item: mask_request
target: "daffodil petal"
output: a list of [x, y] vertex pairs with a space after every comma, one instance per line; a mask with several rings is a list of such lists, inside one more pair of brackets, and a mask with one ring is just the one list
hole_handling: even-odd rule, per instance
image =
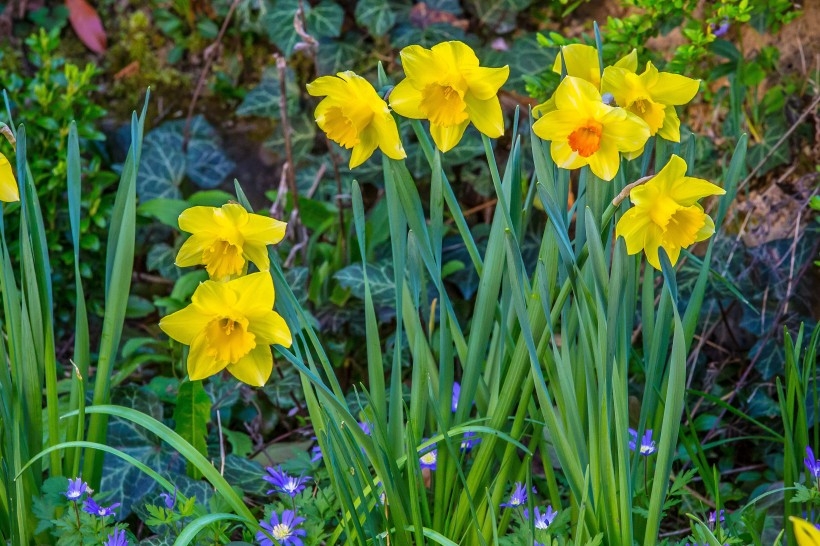
[[0, 201], [7, 202], [15, 202], [20, 200], [18, 186], [12, 170], [11, 164], [4, 154], [0, 154]]
[[266, 313], [273, 308], [275, 296], [273, 281], [269, 272], [258, 272], [230, 281], [229, 287], [237, 296], [235, 307], [243, 310], [243, 314], [253, 318], [257, 315]]
[[194, 233], [182, 244], [176, 257], [175, 264], [179, 267], [188, 267], [201, 264], [203, 259], [203, 251], [212, 245], [216, 240], [212, 234], [199, 232], [201, 233]]
[[680, 75], [666, 72], [659, 72], [653, 86], [650, 89], [653, 100], [669, 105], [682, 105], [691, 101], [697, 93], [700, 85], [700, 81]]
[[588, 164], [588, 159], [581, 156], [576, 152], [572, 150], [567, 142], [555, 140], [551, 142], [550, 151], [552, 160], [559, 167], [570, 170], [578, 168]]
[[198, 308], [203, 313], [210, 316], [218, 316], [224, 313], [226, 308], [230, 308], [236, 303], [237, 297], [233, 290], [229, 287], [229, 283], [223, 283], [211, 280], [200, 283], [192, 296], [192, 305]]
[[502, 136], [504, 132], [504, 121], [499, 99], [494, 95], [490, 98], [486, 100], [480, 100], [469, 95], [464, 97], [467, 105], [467, 113], [478, 131], [491, 138], [497, 138]]
[[204, 329], [192, 340], [187, 361], [187, 368], [190, 381], [201, 380], [214, 375], [220, 372], [226, 367], [227, 363], [219, 360], [211, 354], [207, 338], [206, 332]]
[[371, 156], [377, 147], [378, 143], [374, 131], [370, 131], [364, 130], [359, 135], [360, 140], [358, 144], [353, 147], [349, 163], [349, 168], [352, 169], [359, 166]]
[[391, 114], [387, 113], [383, 115], [375, 114], [371, 127], [367, 129], [374, 131], [376, 140], [381, 151], [390, 158], [398, 160], [406, 158], [406, 153], [401, 142], [396, 122]]
[[692, 177], [682, 177], [677, 183], [673, 184], [670, 190], [670, 194], [673, 199], [684, 206], [691, 206], [699, 200], [705, 197], [715, 195], [725, 195], [724, 189], [703, 179]]
[[447, 127], [431, 124], [430, 131], [433, 139], [439, 149], [443, 152], [447, 152], [459, 143], [470, 120], [468, 120], [456, 125]]
[[665, 107], [665, 113], [662, 125], [657, 134], [664, 139], [674, 142], [680, 142], [681, 137], [680, 132], [680, 120], [675, 109], [675, 106], [670, 105]]
[[423, 98], [420, 90], [416, 89], [410, 80], [405, 79], [394, 87], [389, 96], [389, 103], [392, 110], [404, 117], [414, 119], [424, 119], [425, 115], [421, 110], [419, 106]]
[[705, 214], [704, 217], [704, 224], [697, 233], [695, 238], [695, 242], [700, 242], [705, 240], [712, 236], [715, 232], [715, 227], [714, 222], [710, 216]]
[[482, 100], [494, 99], [497, 101], [497, 94], [499, 90], [508, 79], [510, 70], [508, 66], [498, 68], [474, 66], [476, 67], [465, 67], [460, 70], [468, 83], [470, 94], [476, 98]]
[[242, 234], [246, 243], [256, 243], [264, 245], [271, 244], [276, 244], [282, 241], [285, 235], [287, 224], [279, 220], [269, 217], [256, 214], [249, 214], [247, 217], [247, 222], [241, 229]]
[[165, 316], [159, 321], [159, 328], [171, 338], [189, 346], [194, 339], [214, 317], [203, 313], [202, 310], [192, 305], [190, 305], [180, 310]]
[[587, 158], [590, 168], [595, 175], [601, 179], [606, 181], [610, 181], [614, 178], [618, 171], [620, 166], [620, 156], [618, 150], [614, 144], [607, 140], [602, 140], [598, 151]]
[[419, 87], [423, 87], [425, 84], [433, 82], [439, 74], [433, 68], [440, 64], [437, 60], [437, 58], [432, 52], [418, 45], [413, 45], [403, 48], [400, 52], [401, 63], [407, 79], [404, 81], [417, 81], [420, 83]]
[[195, 206], [187, 209], [182, 212], [178, 219], [180, 230], [191, 233], [211, 232], [216, 230], [217, 228], [214, 216], [217, 209], [213, 207], [201, 206]]
[[661, 246], [663, 235], [660, 228], [653, 224], [649, 224], [644, 233], [644, 246], [646, 258], [648, 263], [657, 270], [661, 269], [658, 251]]
[[603, 119], [604, 126], [604, 134], [602, 138], [602, 142], [606, 140], [612, 143], [618, 151], [627, 152], [636, 150], [644, 146], [650, 135], [649, 128], [645, 122], [636, 116], [621, 109], [619, 111], [627, 115], [624, 119], [616, 120]]
[[633, 87], [630, 83], [627, 75], [632, 73], [625, 69], [614, 66], [609, 66], [604, 69], [601, 81], [601, 93], [611, 93], [617, 104], [623, 107], [628, 99], [633, 93]]
[[637, 208], [633, 207], [626, 211], [616, 225], [616, 237], [623, 237], [627, 247], [628, 254], [633, 255], [644, 249], [645, 232], [649, 225], [650, 219], [644, 212]]
[[318, 78], [312, 82], [306, 85], [306, 89], [311, 96], [329, 96], [344, 92], [345, 86], [343, 82], [338, 78], [342, 76], [340, 72], [337, 77], [326, 75]]
[[479, 61], [474, 51], [464, 43], [459, 41], [448, 41], [433, 45], [430, 51], [433, 58], [437, 58], [445, 59], [447, 64], [451, 67], [460, 69], [463, 67], [478, 67]]
[[273, 366], [273, 358], [271, 350], [268, 345], [258, 345], [235, 363], [231, 363], [227, 365], [227, 370], [237, 379], [251, 386], [260, 387], [264, 386], [271, 374]]
[[579, 124], [579, 113], [573, 110], [554, 110], [545, 114], [533, 124], [533, 130], [537, 136], [544, 140], [561, 141], [565, 141], [570, 133], [577, 129]]
[[254, 316], [250, 326], [249, 331], [256, 336], [257, 343], [269, 345], [274, 344], [280, 345], [284, 347], [290, 347], [292, 343], [292, 335], [288, 325], [280, 315], [271, 309], [267, 313]]
[[638, 60], [637, 49], [633, 49], [630, 53], [626, 55], [616, 62], [613, 66], [620, 68], [622, 68], [634, 73], [637, 71], [638, 65]]
[[813, 525], [809, 522], [790, 515], [790, 520], [792, 521], [798, 546], [820, 546], [820, 531]]
[[270, 260], [267, 246], [263, 245], [247, 244], [243, 246], [243, 253], [245, 258], [249, 261], [255, 264], [259, 271], [264, 272], [268, 271], [270, 268]]
[[561, 48], [561, 52], [557, 56], [553, 66], [553, 71], [557, 73], [562, 73], [562, 60], [565, 62], [567, 67], [566, 72], [568, 76], [580, 78], [590, 83], [597, 88], [600, 84], [601, 73], [597, 48], [582, 44], [570, 44]]
[[589, 102], [601, 102], [601, 96], [597, 88], [589, 82], [581, 78], [568, 76], [562, 80], [554, 94], [556, 107], [559, 109], [571, 109], [583, 111], [587, 109]]

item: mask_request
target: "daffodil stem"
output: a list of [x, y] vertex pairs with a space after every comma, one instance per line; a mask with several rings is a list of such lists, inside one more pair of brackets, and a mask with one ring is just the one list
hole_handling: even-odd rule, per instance
[[612, 205], [616, 207], [620, 205], [620, 203], [628, 197], [632, 189], [647, 182], [652, 179], [656, 175], [650, 175], [641, 178], [627, 185], [614, 197], [612, 201]]

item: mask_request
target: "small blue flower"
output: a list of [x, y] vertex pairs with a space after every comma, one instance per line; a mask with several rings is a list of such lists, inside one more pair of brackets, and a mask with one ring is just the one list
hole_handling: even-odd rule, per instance
[[454, 382], [453, 386], [451, 404], [451, 410], [454, 414], [457, 411], [460, 394], [460, 390], [461, 390], [459, 382]]
[[106, 541], [103, 546], [129, 546], [125, 530], [115, 530], [112, 534], [108, 536]]
[[725, 520], [724, 514], [725, 510], [720, 508], [719, 512], [713, 511], [710, 512], [707, 519], [708, 523], [713, 526], [718, 521], [722, 524]]
[[[558, 511], [554, 510], [550, 504], [542, 514], [537, 506], [534, 509], [534, 528], [541, 530], [546, 530], [552, 524], [558, 513]], [[524, 508], [524, 515], [525, 519], [529, 519], [528, 509]]]
[[638, 432], [632, 428], [628, 429], [630, 437], [631, 437], [628, 444], [630, 449], [634, 451], [638, 450], [639, 454], [645, 456], [649, 456], [657, 451], [655, 442], [652, 439], [652, 429], [646, 429], [643, 436], [640, 441], [640, 445], [638, 447]]
[[[510, 497], [508, 502], [500, 504], [500, 507], [504, 507], [515, 508], [523, 505], [527, 503], [527, 491], [525, 485], [520, 482], [516, 482], [513, 492]], [[533, 493], [535, 490], [533, 487]]]
[[159, 495], [163, 499], [165, 507], [169, 510], [173, 509], [175, 505], [177, 496], [177, 489], [175, 486], [173, 494], [170, 494], [166, 492]]
[[87, 498], [84, 503], [83, 510], [88, 513], [100, 517], [107, 517], [115, 514], [115, 510], [121, 503], [116, 503], [108, 507], [101, 506], [91, 498]]
[[317, 444], [311, 448], [311, 457], [310, 461], [313, 463], [317, 462], [322, 460], [322, 454], [321, 447]]
[[467, 452], [471, 450], [480, 440], [473, 431], [468, 431], [463, 435], [460, 445], [460, 450], [463, 452]]
[[438, 449], [434, 448], [422, 454], [419, 458], [419, 463], [421, 468], [425, 469], [435, 470], [437, 463], [437, 450]]
[[282, 471], [280, 466], [276, 468], [269, 467], [265, 468], [269, 475], [263, 476], [263, 479], [272, 484], [274, 488], [268, 491], [267, 494], [276, 493], [284, 493], [288, 495], [292, 498], [305, 489], [305, 484], [312, 478], [308, 476], [293, 477]]
[[810, 475], [815, 479], [820, 479], [820, 460], [816, 459], [812, 450], [808, 445], [806, 448], [807, 458], [803, 461]]
[[69, 479], [69, 483], [65, 496], [70, 500], [76, 502], [86, 493], [92, 492], [87, 483], [83, 482], [79, 477], [75, 479]]
[[362, 421], [357, 423], [364, 434], [369, 436], [372, 434], [372, 430], [370, 424], [366, 421]]
[[[297, 517], [294, 511], [290, 510], [284, 510], [280, 519], [276, 511], [271, 512], [270, 519], [270, 523], [264, 521], [260, 522], [260, 526], [268, 532], [277, 542], [279, 546], [305, 546], [301, 538], [306, 536], [306, 530], [296, 528], [306, 519], [301, 517]], [[274, 546], [274, 544], [262, 531], [258, 531], [256, 536], [259, 546]]]

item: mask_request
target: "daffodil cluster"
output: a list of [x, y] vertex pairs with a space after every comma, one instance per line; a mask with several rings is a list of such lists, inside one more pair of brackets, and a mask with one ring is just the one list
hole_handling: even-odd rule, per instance
[[339, 73], [335, 76], [322, 76], [306, 86], [310, 95], [326, 97], [317, 105], [314, 115], [317, 123], [329, 139], [352, 151], [349, 164], [351, 169], [361, 165], [378, 148], [387, 156], [396, 160], [406, 158], [395, 120], [389, 110], [404, 117], [429, 121], [432, 138], [440, 151], [447, 152], [459, 143], [470, 122], [482, 133], [491, 138], [498, 138], [504, 133], [504, 122], [498, 92], [509, 76], [509, 67], [493, 68], [480, 66], [478, 58], [470, 47], [458, 40], [438, 44], [429, 49], [416, 45], [408, 46], [399, 53], [406, 78], [393, 88], [388, 97], [389, 105], [365, 79], [349, 71]]
[[[290, 329], [283, 318], [273, 310], [275, 296], [272, 278], [268, 270], [270, 265], [267, 245], [280, 242], [284, 238], [286, 223], [271, 218], [249, 213], [240, 204], [228, 203], [219, 208], [199, 206], [187, 209], [179, 217], [180, 229], [192, 233], [180, 249], [175, 262], [179, 267], [204, 265], [210, 277], [195, 289], [190, 306], [160, 319], [160, 328], [172, 338], [191, 347], [186, 361], [190, 380], [201, 380], [226, 369], [239, 380], [253, 386], [264, 386], [273, 369], [272, 343], [289, 348], [292, 341]], [[260, 271], [247, 275], [248, 262], [252, 262]]]

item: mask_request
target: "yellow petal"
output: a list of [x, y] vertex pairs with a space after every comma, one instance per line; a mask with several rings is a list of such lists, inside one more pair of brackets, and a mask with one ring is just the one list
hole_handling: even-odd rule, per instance
[[555, 140], [551, 144], [550, 149], [551, 157], [557, 166], [570, 170], [582, 167], [588, 163], [588, 159], [581, 156], [576, 152], [572, 150], [567, 142]]
[[590, 83], [597, 88], [600, 86], [601, 74], [597, 49], [591, 46], [582, 44], [570, 44], [572, 45], [563, 46], [553, 65], [553, 71], [557, 73], [562, 73], [562, 60], [565, 62], [567, 67], [566, 72], [568, 76], [577, 77], [582, 79]]
[[216, 374], [222, 371], [226, 367], [228, 363], [223, 361], [219, 361], [211, 351], [208, 342], [205, 330], [202, 330], [192, 341], [187, 361], [188, 376], [191, 381], [201, 380]]
[[406, 153], [401, 142], [396, 122], [391, 114], [387, 113], [382, 115], [376, 114], [371, 125], [368, 129], [375, 132], [375, 137], [382, 152], [390, 158], [398, 160], [406, 158]]
[[[706, 216], [701, 207], [696, 205], [689, 207], [683, 207], [679, 209], [671, 216], [664, 232], [664, 242], [668, 244], [670, 243], [675, 246], [669, 248], [687, 248], [696, 242], [698, 234], [705, 225], [705, 220]], [[676, 264], [676, 258], [674, 259], [671, 251], [668, 250], [672, 264]]]
[[418, 88], [422, 88], [426, 85], [435, 81], [446, 67], [442, 67], [430, 50], [428, 50], [418, 45], [413, 45], [403, 48], [400, 53], [401, 63], [407, 79], [415, 82]]
[[685, 174], [687, 169], [687, 165], [684, 159], [673, 153], [668, 162], [652, 179], [652, 184], [658, 187], [663, 193], [670, 193], [672, 189]]
[[820, 546], [820, 530], [810, 523], [804, 520], [791, 516], [790, 516], [793, 526], [798, 546]]
[[647, 230], [651, 221], [646, 211], [638, 207], [632, 207], [621, 217], [616, 226], [616, 237], [623, 237], [627, 247], [628, 254], [633, 255], [643, 250]]
[[674, 142], [680, 142], [680, 121], [675, 109], [675, 106], [671, 105], [665, 107], [665, 113], [662, 126], [657, 134], [664, 139]]
[[178, 221], [180, 230], [191, 233], [208, 232], [214, 232], [218, 229], [216, 224], [215, 217], [216, 207], [195, 206], [187, 209], [180, 214]]
[[703, 241], [707, 239], [713, 235], [715, 231], [715, 227], [714, 222], [708, 215], [704, 215], [704, 219], [705, 221], [703, 227], [698, 231], [696, 235], [695, 242]]
[[191, 345], [194, 338], [202, 332], [207, 324], [213, 319], [213, 316], [202, 312], [202, 309], [194, 305], [190, 305], [180, 310], [165, 316], [159, 321], [159, 326], [169, 337], [186, 345]]
[[430, 124], [430, 131], [433, 139], [439, 149], [443, 152], [447, 152], [459, 143], [470, 120], [467, 120], [459, 124], [447, 127], [443, 127], [439, 125]]
[[533, 124], [533, 130], [537, 136], [544, 140], [561, 141], [565, 141], [571, 133], [577, 129], [583, 120], [579, 118], [579, 114], [573, 110], [554, 110], [545, 114]]
[[362, 131], [359, 135], [359, 142], [353, 147], [349, 163], [349, 168], [354, 169], [366, 161], [374, 152], [378, 145], [374, 131]]
[[465, 99], [467, 106], [466, 110], [470, 119], [478, 130], [482, 133], [491, 138], [498, 138], [502, 136], [504, 132], [504, 121], [499, 99], [494, 95], [486, 100], [480, 100], [469, 95], [466, 95]]
[[214, 215], [215, 220], [220, 227], [235, 228], [243, 228], [248, 224], [249, 213], [242, 205], [235, 203], [227, 203], [220, 208], [215, 210]]
[[691, 101], [698, 92], [700, 81], [680, 75], [666, 72], [659, 72], [655, 82], [649, 89], [651, 93], [653, 100], [668, 105], [682, 105]]
[[265, 313], [273, 308], [275, 296], [272, 278], [269, 272], [258, 272], [238, 278], [229, 282], [226, 288], [230, 290], [236, 297], [233, 307], [252, 320], [256, 315]]
[[644, 146], [650, 135], [648, 126], [645, 122], [635, 115], [618, 108], [614, 108], [604, 118], [600, 120], [604, 127], [602, 139], [613, 143], [617, 150], [621, 152], [628, 152], [636, 150]]
[[198, 265], [203, 263], [203, 252], [217, 241], [216, 237], [210, 233], [199, 232], [193, 234], [182, 244], [176, 257], [175, 264], [179, 267], [188, 267]]
[[321, 76], [312, 82], [307, 84], [306, 88], [309, 94], [313, 96], [331, 96], [346, 92], [346, 87], [344, 81], [337, 77], [326, 75], [328, 76]]
[[424, 119], [425, 115], [420, 108], [422, 97], [421, 91], [415, 87], [409, 79], [405, 79], [394, 87], [389, 96], [389, 103], [392, 110], [404, 117], [414, 119]]
[[266, 245], [254, 244], [245, 244], [243, 247], [243, 255], [249, 261], [255, 264], [259, 271], [265, 272], [270, 269], [270, 263], [268, 247]]
[[633, 49], [631, 52], [616, 62], [613, 66], [620, 68], [622, 68], [634, 73], [637, 71], [638, 65], [638, 60], [637, 49]]
[[230, 287], [230, 283], [224, 283], [211, 280], [200, 283], [192, 296], [192, 304], [204, 314], [210, 317], [219, 316], [225, 313], [226, 309], [231, 308], [235, 305], [237, 298], [236, 294]]
[[237, 362], [233, 363], [227, 365], [227, 370], [235, 377], [239, 380], [249, 385], [259, 387], [263, 387], [271, 375], [273, 364], [273, 359], [270, 347], [267, 345], [258, 345]]
[[448, 41], [434, 45], [430, 50], [432, 57], [449, 68], [454, 69], [459, 69], [479, 66], [479, 60], [472, 49], [464, 43], [459, 41]]
[[539, 118], [547, 113], [551, 112], [556, 110], [554, 96], [551, 96], [547, 101], [534, 107], [532, 110], [533, 115], [535, 118]]
[[269, 217], [257, 214], [248, 214], [246, 224], [240, 228], [241, 234], [246, 242], [258, 243], [263, 245], [280, 243], [285, 236], [287, 224], [279, 220]]
[[597, 88], [592, 84], [582, 78], [568, 76], [562, 80], [554, 94], [556, 107], [558, 109], [574, 109], [583, 111], [589, 109], [589, 102], [601, 103], [601, 96]]
[[507, 80], [509, 76], [509, 66], [497, 68], [476, 66], [474, 67], [464, 67], [460, 69], [463, 76], [467, 81], [469, 86], [469, 93], [479, 99], [484, 100], [495, 98], [499, 90]]
[[249, 329], [256, 337], [257, 343], [267, 345], [276, 344], [285, 347], [290, 347], [292, 343], [292, 334], [287, 324], [281, 316], [274, 311], [271, 310], [262, 315], [255, 316], [249, 325]]
[[0, 154], [0, 201], [7, 202], [15, 202], [20, 200], [18, 186], [9, 161], [4, 154]]
[[649, 223], [644, 233], [644, 246], [646, 258], [648, 263], [658, 270], [661, 269], [658, 251], [662, 243], [662, 236], [663, 238], [662, 229], [652, 223]]
[[674, 183], [669, 193], [673, 199], [684, 206], [690, 206], [702, 198], [713, 195], [724, 195], [726, 190], [703, 179], [691, 177], [682, 177], [678, 183]]
[[620, 164], [620, 156], [615, 144], [605, 139], [601, 141], [598, 151], [587, 158], [590, 168], [595, 175], [602, 180], [609, 181], [613, 179], [619, 170]]

